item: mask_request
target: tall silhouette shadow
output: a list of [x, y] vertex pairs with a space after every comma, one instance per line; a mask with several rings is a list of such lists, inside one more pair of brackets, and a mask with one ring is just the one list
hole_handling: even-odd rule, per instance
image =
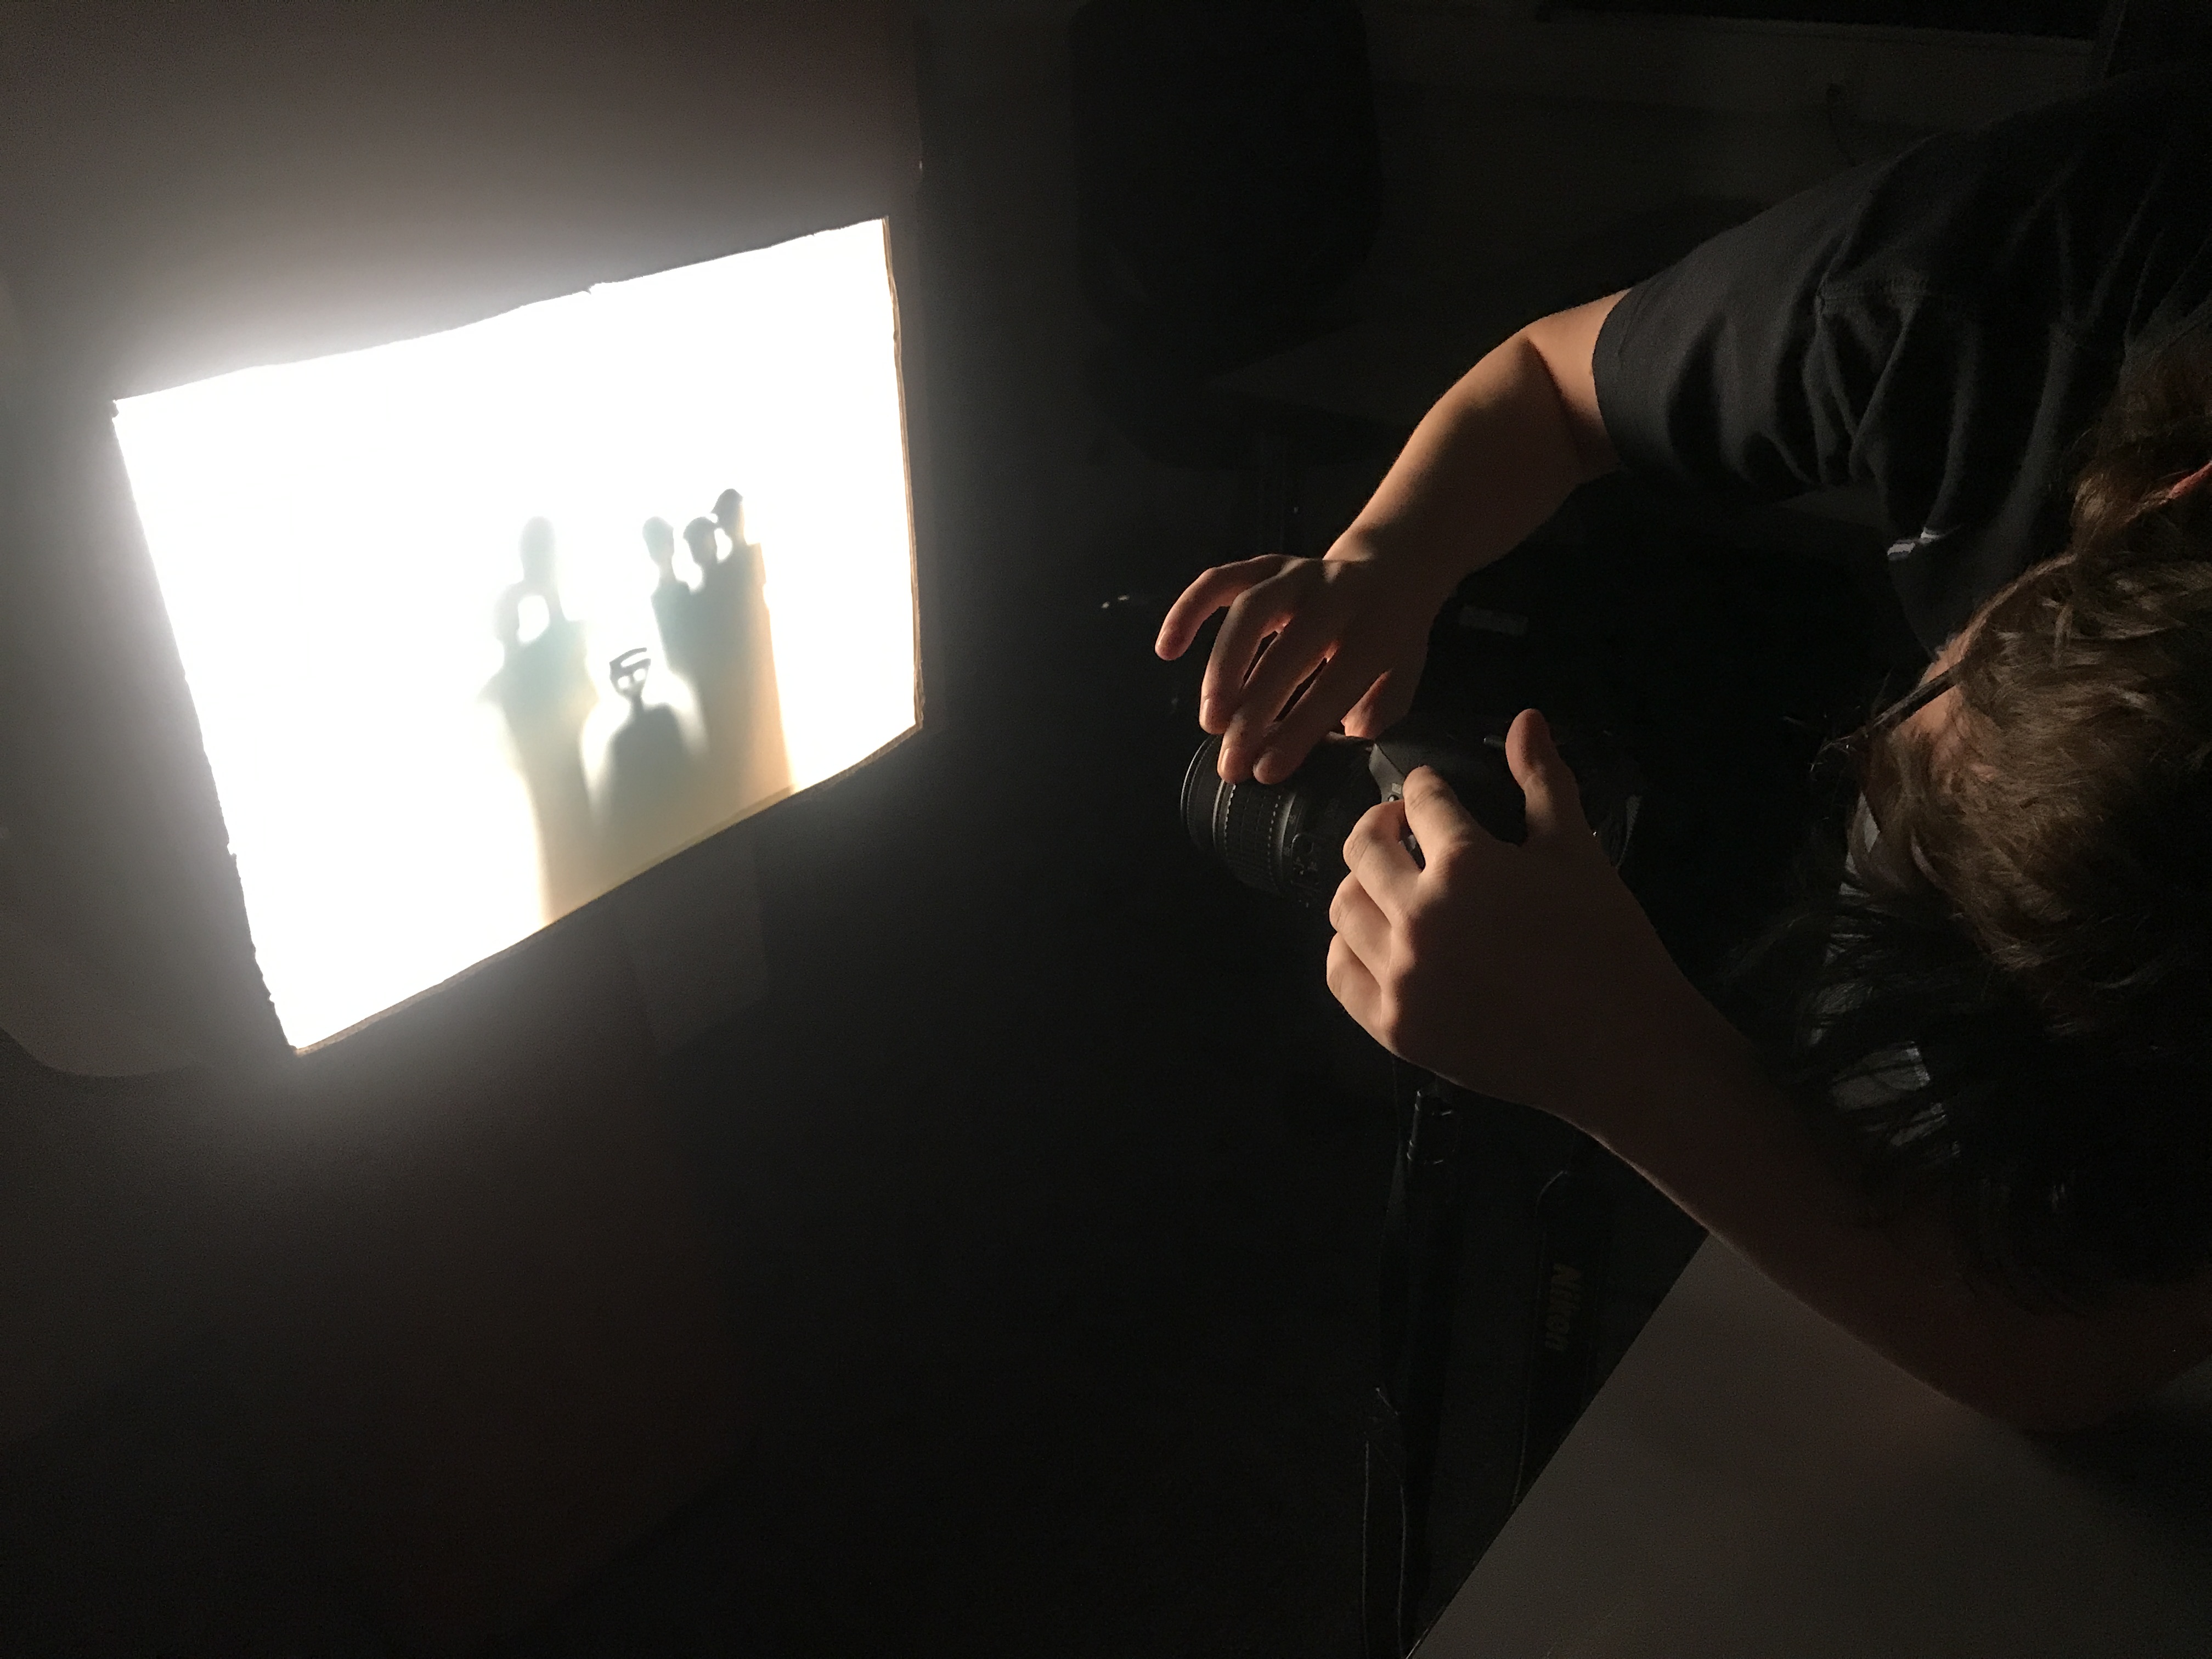
[[[665, 521], [655, 518], [644, 526], [647, 553], [659, 572], [653, 601], [667, 664], [693, 688], [705, 734], [706, 753], [697, 800], [707, 822], [724, 821], [788, 792], [791, 783], [759, 549], [744, 541], [741, 497], [727, 489], [715, 505], [715, 518], [696, 517], [685, 525], [683, 537], [699, 575], [696, 586], [684, 583], [674, 573], [672, 538]], [[722, 553], [717, 529], [730, 537], [732, 551]]]
[[671, 523], [657, 516], [646, 520], [642, 532], [648, 557], [658, 574], [651, 602], [666, 665], [691, 686], [701, 707], [702, 721], [707, 703], [707, 681], [711, 678], [712, 662], [704, 652], [698, 595], [675, 571], [676, 536]]
[[[714, 526], [708, 518], [695, 518], [685, 526], [684, 538], [699, 575], [696, 587], [687, 590], [682, 609], [683, 671], [694, 687], [706, 738], [708, 799], [717, 817], [732, 816], [744, 806], [745, 729], [748, 717], [743, 674]], [[672, 653], [679, 650], [676, 641], [668, 641]]]
[[686, 526], [685, 540], [701, 578], [696, 586], [684, 582], [673, 568], [675, 534], [668, 522], [657, 517], [647, 520], [643, 531], [647, 555], [659, 574], [651, 602], [666, 665], [690, 686], [703, 732], [705, 748], [695, 793], [701, 813], [709, 823], [733, 815], [744, 804], [737, 797], [736, 753], [744, 716], [730, 641], [730, 620], [720, 613], [723, 589], [710, 579], [720, 565], [712, 524], [697, 519]]
[[538, 842], [541, 904], [544, 920], [551, 921], [595, 896], [599, 888], [593, 816], [581, 760], [580, 735], [599, 698], [585, 660], [584, 629], [564, 613], [559, 592], [553, 527], [538, 517], [526, 524], [520, 539], [521, 580], [504, 590], [494, 607], [493, 630], [503, 650], [504, 664], [485, 690], [504, 719], [533, 814]]
[[732, 658], [732, 676], [741, 688], [744, 719], [741, 749], [733, 766], [741, 811], [787, 793], [793, 781], [781, 711], [770, 617], [764, 596], [765, 570], [762, 548], [744, 539], [743, 496], [734, 489], [725, 489], [714, 503], [714, 520], [730, 544], [730, 553], [715, 567], [713, 580], [722, 585], [720, 604], [728, 614]]
[[675, 712], [665, 704], [647, 704], [644, 695], [653, 664], [650, 652], [635, 647], [611, 660], [608, 671], [611, 685], [629, 704], [627, 717], [611, 738], [601, 820], [606, 882], [610, 886], [667, 855], [702, 826], [696, 795], [692, 757]]

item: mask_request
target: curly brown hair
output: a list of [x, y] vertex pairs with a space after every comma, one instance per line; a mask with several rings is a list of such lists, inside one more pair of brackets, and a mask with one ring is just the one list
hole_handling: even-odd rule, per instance
[[2025, 1302], [2093, 1305], [2119, 1282], [2173, 1282], [2212, 1267], [2212, 486], [2174, 490], [2212, 459], [2212, 339], [2194, 333], [2134, 362], [2083, 448], [2067, 547], [1999, 591], [1968, 624], [1949, 674], [1959, 703], [1940, 742], [1901, 730], [1861, 747], [1858, 781], [1878, 832], [1878, 856], [1855, 859], [1839, 894], [1787, 920], [1774, 939], [1818, 928], [1826, 946], [1796, 1005], [1777, 1071], [1855, 1156], [1877, 1213], [1940, 1194], [1972, 1265]]

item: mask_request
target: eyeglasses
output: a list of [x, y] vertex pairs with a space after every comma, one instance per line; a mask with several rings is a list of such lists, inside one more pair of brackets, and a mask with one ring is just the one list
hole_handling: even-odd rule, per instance
[[1821, 752], [1822, 762], [1841, 761], [1853, 777], [1863, 783], [1865, 761], [1875, 743], [1954, 686], [1954, 670], [1948, 667], [1919, 684], [1913, 690], [1853, 731], [1827, 744]]
[[1953, 686], [1954, 670], [1948, 667], [1925, 680], [1905, 696], [1878, 714], [1862, 728], [1862, 735], [1869, 738], [1886, 734], [1917, 713]]
[[[1886, 799], [1896, 782], [1892, 765], [1872, 763], [1882, 738], [1954, 685], [1954, 671], [1948, 667], [1923, 681], [1856, 729], [1825, 744], [1815, 762], [1815, 777], [1848, 787], [1858, 803], [1849, 836], [1852, 848], [1849, 857], [1861, 880], [1887, 884], [1896, 878], [1881, 876], [1887, 862], [1877, 852], [1888, 843], [1881, 830], [1886, 812]], [[1872, 826], [1873, 833], [1862, 838], [1859, 824], [1862, 819]]]

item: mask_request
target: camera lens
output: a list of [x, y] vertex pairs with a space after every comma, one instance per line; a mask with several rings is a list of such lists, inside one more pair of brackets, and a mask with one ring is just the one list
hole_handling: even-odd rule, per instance
[[1326, 906], [1346, 873], [1343, 842], [1359, 817], [1380, 799], [1380, 791], [1367, 767], [1368, 744], [1345, 738], [1325, 739], [1291, 777], [1279, 785], [1223, 781], [1218, 772], [1221, 738], [1211, 736], [1195, 752], [1182, 782], [1182, 805], [1186, 828], [1196, 848], [1222, 862], [1240, 881], [1261, 890], [1315, 906]]
[[[1419, 766], [1432, 767], [1477, 822], [1498, 840], [1516, 844], [1525, 836], [1524, 801], [1504, 757], [1506, 719], [1451, 722], [1418, 716], [1400, 723], [1372, 742], [1334, 736], [1324, 738], [1291, 776], [1275, 785], [1225, 782], [1217, 772], [1222, 738], [1210, 736], [1200, 744], [1184, 775], [1181, 801], [1185, 826], [1194, 846], [1249, 886], [1316, 907], [1327, 906], [1346, 874], [1343, 843], [1361, 816]], [[1608, 860], [1619, 866], [1630, 846], [1644, 790], [1638, 767], [1601, 732], [1576, 729], [1563, 721], [1553, 729], [1563, 757], [1577, 779], [1582, 808]]]

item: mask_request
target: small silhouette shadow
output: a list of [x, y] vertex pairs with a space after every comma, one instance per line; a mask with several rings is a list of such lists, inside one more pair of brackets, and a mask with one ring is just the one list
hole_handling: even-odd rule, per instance
[[610, 741], [601, 824], [607, 885], [635, 874], [682, 844], [699, 827], [692, 757], [675, 711], [664, 704], [647, 704], [644, 696], [653, 665], [650, 652], [634, 647], [611, 660], [608, 670], [611, 685], [629, 704], [627, 717]]

